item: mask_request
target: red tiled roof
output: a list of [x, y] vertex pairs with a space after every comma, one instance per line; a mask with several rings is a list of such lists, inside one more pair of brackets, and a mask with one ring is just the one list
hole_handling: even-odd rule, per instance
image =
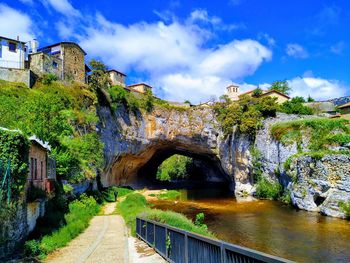
[[267, 91], [260, 95], [261, 96], [263, 96], [268, 95], [272, 93], [276, 93], [289, 99], [291, 98], [287, 95], [279, 91], [275, 90], [270, 90], [268, 91]]

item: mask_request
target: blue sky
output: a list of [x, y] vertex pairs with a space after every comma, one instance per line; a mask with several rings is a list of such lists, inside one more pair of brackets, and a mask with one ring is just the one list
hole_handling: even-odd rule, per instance
[[346, 95], [350, 95], [350, 2], [345, 0], [332, 1], [310, 0], [279, 1], [267, 0], [243, 0], [189, 1], [180, 0], [164, 1], [158, 0], [130, 1], [31, 0], [6, 1], [0, 1], [0, 35], [11, 37], [19, 36], [26, 42], [36, 37], [42, 46], [61, 41], [76, 41], [87, 51], [88, 59], [95, 58], [103, 60], [109, 67], [126, 72], [129, 84], [141, 81], [147, 82], [154, 86], [156, 94], [167, 99], [181, 101], [188, 99], [194, 102], [204, 101], [213, 96], [219, 97], [224, 91], [227, 84], [239, 83], [242, 91], [253, 88], [257, 85], [266, 87], [275, 80], [288, 80], [293, 89], [291, 96], [312, 96], [319, 100]]

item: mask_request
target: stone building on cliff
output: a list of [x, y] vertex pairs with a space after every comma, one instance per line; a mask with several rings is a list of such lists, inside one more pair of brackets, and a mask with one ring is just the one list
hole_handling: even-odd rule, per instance
[[36, 75], [40, 76], [46, 73], [51, 73], [56, 75], [60, 80], [82, 82], [80, 83], [85, 83], [87, 69], [86, 71], [85, 59], [86, 53], [77, 43], [71, 42], [61, 42], [52, 45], [40, 48], [35, 52], [35, 49], [29, 56], [29, 62], [30, 68]]

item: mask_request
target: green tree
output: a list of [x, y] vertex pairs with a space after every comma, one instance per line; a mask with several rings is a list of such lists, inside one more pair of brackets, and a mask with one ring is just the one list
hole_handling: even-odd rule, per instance
[[315, 102], [315, 99], [314, 99], [309, 95], [307, 99], [307, 102]]
[[262, 95], [263, 91], [260, 87], [257, 87], [257, 88], [253, 90], [252, 96], [255, 97], [260, 97], [258, 96]]
[[192, 158], [177, 154], [170, 157], [163, 162], [159, 167], [157, 173], [157, 179], [163, 181], [167, 181], [186, 178], [190, 173], [190, 168], [191, 170], [193, 162]]
[[89, 64], [92, 70], [92, 72], [89, 77], [88, 81], [90, 86], [93, 90], [106, 90], [113, 85], [112, 84], [112, 83], [109, 75], [107, 71], [107, 67], [103, 62], [95, 60], [90, 60]]
[[280, 92], [285, 94], [289, 94], [291, 90], [291, 88], [286, 80], [282, 81], [277, 81], [273, 82], [269, 90], [276, 90]]

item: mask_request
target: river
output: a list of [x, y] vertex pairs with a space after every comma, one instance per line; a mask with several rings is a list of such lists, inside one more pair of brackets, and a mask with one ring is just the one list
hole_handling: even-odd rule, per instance
[[230, 194], [217, 189], [201, 189], [199, 190], [179, 190], [181, 194], [180, 201], [152, 201], [155, 207], [164, 210], [171, 210], [183, 213], [193, 219], [197, 213], [204, 212], [206, 217], [205, 221], [210, 231], [214, 233], [218, 238], [234, 244], [243, 246], [299, 262], [350, 262], [350, 221], [323, 216], [319, 214], [298, 210], [276, 201], [260, 200], [256, 201], [238, 201]]

